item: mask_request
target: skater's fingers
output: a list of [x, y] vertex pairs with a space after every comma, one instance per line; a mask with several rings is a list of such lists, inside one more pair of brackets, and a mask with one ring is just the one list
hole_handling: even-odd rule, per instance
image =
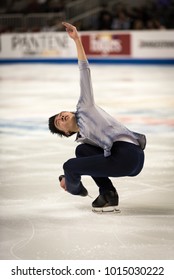
[[66, 189], [65, 177], [64, 179], [63, 177], [60, 183], [60, 187], [64, 189], [66, 192], [67, 187]]
[[66, 30], [70, 37], [74, 39], [75, 38], [79, 35], [78, 34], [76, 27], [66, 22], [62, 22], [62, 23], [66, 28]]
[[71, 32], [76, 31], [76, 27], [68, 23], [64, 22], [61, 23], [66, 27], [66, 31], [69, 32]]
[[60, 185], [61, 188], [66, 191], [66, 186], [62, 186]]
[[74, 28], [76, 26], [71, 25], [71, 24], [66, 22], [62, 22], [63, 25], [67, 28]]

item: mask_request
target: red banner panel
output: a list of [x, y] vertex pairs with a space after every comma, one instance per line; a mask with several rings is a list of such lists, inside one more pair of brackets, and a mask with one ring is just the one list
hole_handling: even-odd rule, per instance
[[93, 33], [90, 35], [82, 35], [81, 38], [83, 44], [87, 55], [98, 56], [125, 56], [123, 55], [130, 56], [131, 54], [131, 47], [130, 36], [129, 34], [109, 33]]

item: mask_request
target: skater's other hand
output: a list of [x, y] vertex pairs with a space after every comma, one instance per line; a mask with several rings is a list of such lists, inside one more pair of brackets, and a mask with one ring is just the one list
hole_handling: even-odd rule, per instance
[[60, 183], [60, 187], [66, 191], [67, 190], [65, 181], [65, 177], [64, 179], [63, 177]]

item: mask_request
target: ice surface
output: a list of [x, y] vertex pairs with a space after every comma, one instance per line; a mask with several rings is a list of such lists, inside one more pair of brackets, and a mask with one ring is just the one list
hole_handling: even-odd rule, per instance
[[92, 77], [96, 103], [126, 125], [128, 128], [147, 134], [146, 158], [144, 170], [139, 176], [132, 178], [126, 177], [113, 180], [120, 196], [120, 214], [96, 214], [91, 211], [91, 203], [98, 194], [98, 189], [90, 177], [84, 177], [83, 181], [93, 199], [72, 196], [59, 188], [58, 175], [62, 173], [62, 165], [68, 158], [73, 157], [76, 145], [74, 136], [70, 139], [61, 139], [50, 134], [47, 128], [47, 118], [63, 109], [74, 111], [79, 94], [79, 75], [77, 65], [39, 65], [5, 65], [0, 67], [0, 95], [0, 128], [1, 136], [0, 140], [1, 152], [0, 170], [1, 174], [0, 189], [1, 204], [0, 215], [0, 259], [20, 259], [41, 260], [45, 259], [80, 260], [86, 259], [90, 260], [145, 259], [174, 259], [174, 253], [174, 91], [174, 68], [165, 66], [117, 66], [91, 65]]

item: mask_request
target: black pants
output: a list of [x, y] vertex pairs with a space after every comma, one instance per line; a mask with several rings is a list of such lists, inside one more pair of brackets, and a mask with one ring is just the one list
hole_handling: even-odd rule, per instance
[[87, 144], [80, 144], [76, 149], [76, 158], [69, 159], [63, 166], [64, 170], [67, 189], [68, 192], [75, 195], [79, 193], [82, 186], [81, 179], [81, 175], [88, 175], [92, 177], [99, 188], [99, 193], [103, 195], [106, 191], [111, 190], [116, 191], [111, 181], [108, 177], [136, 176], [142, 170], [144, 162], [144, 153], [142, 149], [138, 146], [127, 142], [119, 141], [114, 143], [111, 152], [111, 156], [107, 157], [104, 157], [103, 149]]

